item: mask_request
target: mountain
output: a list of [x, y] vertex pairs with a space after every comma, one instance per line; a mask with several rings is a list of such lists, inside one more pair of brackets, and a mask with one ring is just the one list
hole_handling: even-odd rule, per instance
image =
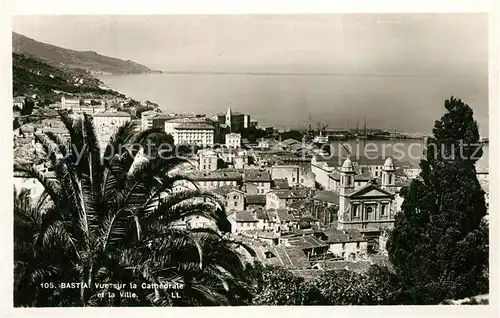
[[107, 89], [101, 81], [88, 73], [86, 70], [73, 68], [64, 68], [53, 66], [31, 56], [14, 52], [12, 56], [13, 72], [13, 96], [29, 96], [36, 95], [47, 104], [60, 99], [61, 94], [75, 94], [79, 96], [93, 97], [96, 96], [119, 96], [126, 97], [117, 92]]
[[128, 60], [123, 60], [98, 54], [98, 53], [90, 51], [79, 51], [63, 48], [53, 45], [40, 42], [17, 33], [13, 32], [12, 35], [13, 53], [20, 53], [34, 57], [41, 60], [46, 63], [54, 66], [73, 69], [72, 68], [83, 69], [94, 74], [104, 73], [121, 74], [162, 73], [159, 71], [155, 71], [141, 64]]

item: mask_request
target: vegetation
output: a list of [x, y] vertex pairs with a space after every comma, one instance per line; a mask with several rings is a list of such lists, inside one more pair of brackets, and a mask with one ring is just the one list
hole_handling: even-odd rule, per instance
[[[388, 251], [391, 264], [387, 266], [373, 265], [365, 272], [341, 270], [324, 272], [321, 276], [307, 280], [286, 269], [246, 263], [240, 250], [245, 249], [253, 256], [253, 251], [242, 244], [231, 241], [225, 233], [230, 229], [223, 206], [212, 194], [196, 190], [176, 192], [174, 187], [181, 182], [191, 182], [186, 177], [170, 173], [185, 160], [156, 146], [162, 143], [173, 143], [173, 137], [156, 130], [134, 133], [135, 125], [130, 123], [119, 129], [101, 157], [91, 117], [85, 115], [83, 119], [71, 120], [66, 113], [59, 113], [70, 135], [71, 147], [50, 132], [38, 140], [44, 147], [54, 172], [54, 179], [48, 179], [29, 164], [15, 163], [15, 170], [39, 181], [45, 190], [37, 202], [32, 202], [28, 190], [14, 191], [14, 301], [16, 306], [123, 306], [168, 305], [172, 306], [213, 305], [354, 305], [439, 304], [447, 300], [474, 296], [488, 292], [488, 225], [484, 220], [486, 209], [483, 192], [477, 179], [474, 165], [481, 153], [474, 144], [479, 144], [478, 130], [471, 107], [453, 97], [445, 102], [446, 113], [435, 124], [426, 159], [421, 161], [422, 175], [401, 192], [404, 198], [401, 212], [396, 215], [395, 227], [389, 234]], [[213, 221], [214, 229], [178, 227], [180, 221], [197, 216]], [[142, 285], [179, 282], [184, 286], [181, 290], [142, 287]], [[152, 145], [151, 157], [139, 159], [140, 149], [131, 145]], [[63, 288], [62, 283], [79, 283], [73, 288]], [[181, 298], [176, 298], [172, 291], [178, 291]], [[104, 284], [122, 283], [120, 287]], [[122, 153], [113, 153], [113, 149], [120, 149]], [[484, 302], [472, 299], [471, 304]]]
[[[14, 96], [30, 96], [35, 95], [42, 101], [51, 101], [60, 100], [60, 92], [93, 96], [116, 96], [125, 97], [124, 95], [114, 91], [100, 88], [101, 82], [87, 73], [83, 70], [73, 69], [65, 69], [47, 64], [33, 57], [17, 53], [13, 53], [13, 90]], [[76, 81], [76, 79], [81, 79], [82, 83]]]
[[[89, 116], [74, 121], [61, 112], [61, 118], [70, 133], [72, 147], [49, 132], [41, 140], [46, 152], [52, 150], [50, 160], [55, 175], [55, 179], [48, 179], [31, 165], [16, 162], [15, 171], [36, 179], [43, 185], [44, 192], [34, 206], [25, 192], [15, 193], [15, 241], [14, 260], [15, 280], [14, 297], [16, 306], [55, 306], [162, 305], [199, 305], [230, 304], [246, 291], [245, 286], [239, 282], [245, 266], [241, 256], [235, 249], [235, 244], [221, 235], [229, 226], [222, 205], [210, 194], [198, 191], [173, 192], [174, 183], [190, 181], [181, 176], [171, 176], [168, 172], [184, 160], [174, 156], [150, 159], [136, 163], [137, 147], [128, 147], [133, 144], [144, 144], [152, 131], [134, 134], [134, 124], [123, 126], [111, 140], [102, 158], [100, 154], [92, 121]], [[192, 216], [204, 217], [214, 222], [216, 229], [185, 229], [176, 226], [177, 221]], [[166, 283], [179, 282], [185, 287], [179, 291], [181, 298], [173, 298], [170, 290], [158, 288], [141, 288], [142, 284]], [[78, 283], [72, 288], [63, 288], [62, 283]], [[100, 285], [105, 283], [122, 283], [121, 287]], [[111, 152], [120, 146], [125, 146], [121, 154]], [[134, 293], [136, 297], [122, 297], [125, 292]], [[80, 158], [77, 151], [83, 150]]]
[[439, 303], [444, 300], [461, 298], [488, 291], [488, 226], [483, 218], [486, 214], [484, 193], [476, 177], [475, 163], [481, 155], [481, 149], [476, 153], [479, 137], [477, 123], [473, 120], [473, 110], [463, 102], [452, 97], [444, 103], [448, 112], [435, 124], [433, 131], [434, 137], [430, 139], [427, 149], [427, 158], [421, 162], [421, 178], [413, 181], [404, 193], [404, 200], [401, 213], [396, 216], [395, 226], [388, 243], [388, 250], [391, 261], [406, 289], [405, 302], [417, 304], [428, 303]]

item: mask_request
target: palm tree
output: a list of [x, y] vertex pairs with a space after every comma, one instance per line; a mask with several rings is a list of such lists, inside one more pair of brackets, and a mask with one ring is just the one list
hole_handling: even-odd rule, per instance
[[[17, 213], [23, 217], [15, 219], [16, 227], [25, 224], [19, 220], [26, 216], [31, 217], [29, 224], [30, 231], [15, 231], [16, 241], [23, 250], [31, 249], [33, 253], [17, 253], [14, 261], [30, 265], [39, 257], [47, 257], [37, 267], [42, 271], [39, 276], [46, 278], [50, 269], [72, 279], [62, 281], [60, 276], [54, 276], [53, 295], [72, 301], [72, 305], [128, 305], [225, 304], [231, 287], [238, 286], [238, 275], [243, 274], [244, 262], [234, 248], [234, 244], [221, 234], [230, 227], [222, 205], [210, 194], [197, 189], [174, 194], [174, 185], [180, 182], [191, 182], [185, 176], [172, 174], [172, 170], [185, 161], [173, 152], [163, 152], [162, 156], [137, 160], [139, 150], [152, 134], [162, 134], [156, 129], [135, 134], [135, 125], [131, 123], [122, 126], [111, 139], [105, 151], [101, 154], [91, 116], [86, 115], [79, 119], [71, 119], [66, 113], [59, 113], [70, 135], [70, 144], [49, 133], [37, 138], [49, 155], [50, 164], [55, 174], [51, 180], [31, 165], [17, 162], [14, 169], [25, 176], [37, 179], [44, 188], [43, 196], [51, 203], [42, 214], [21, 207]], [[214, 222], [215, 230], [199, 229], [189, 230], [178, 226], [179, 220], [194, 216], [204, 217]], [[172, 298], [172, 293], [157, 284], [177, 282], [185, 288], [181, 292], [185, 297], [181, 300]], [[15, 281], [21, 283], [27, 277], [35, 275], [36, 269], [28, 268], [22, 273], [16, 272]], [[41, 286], [29, 290], [19, 287], [15, 292], [19, 294], [32, 293], [28, 299], [36, 298]], [[62, 289], [58, 282], [78, 282], [77, 289]], [[49, 297], [45, 306], [61, 305]], [[23, 305], [40, 305], [41, 299], [36, 299]], [[119, 283], [125, 286], [105, 286], [100, 283]], [[122, 297], [121, 292], [129, 291], [128, 297]], [[117, 296], [110, 298], [106, 296], [110, 292]], [[130, 293], [136, 294], [130, 299]], [[55, 259], [54, 254], [61, 255]]]

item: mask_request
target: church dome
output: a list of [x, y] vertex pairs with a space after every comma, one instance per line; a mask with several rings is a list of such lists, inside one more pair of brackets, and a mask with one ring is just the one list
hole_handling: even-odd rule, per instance
[[395, 170], [394, 165], [392, 157], [388, 157], [385, 161], [384, 166], [384, 170]]
[[341, 171], [346, 172], [353, 172], [354, 170], [353, 165], [350, 159], [348, 157], [344, 162], [342, 166]]

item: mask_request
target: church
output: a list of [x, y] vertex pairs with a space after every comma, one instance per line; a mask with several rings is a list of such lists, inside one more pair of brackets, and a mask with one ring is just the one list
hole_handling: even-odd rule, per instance
[[[382, 230], [392, 228], [394, 223], [394, 216], [396, 212], [396, 204], [395, 197], [397, 192], [396, 179], [396, 169], [392, 158], [388, 157], [385, 161], [380, 172], [379, 177], [375, 179], [365, 171], [361, 174], [349, 158], [345, 159], [341, 167], [330, 176], [333, 182], [329, 190], [322, 191], [316, 195], [314, 199], [321, 201], [328, 202], [327, 206], [333, 205], [336, 211], [336, 228], [340, 230], [359, 230], [368, 239], [368, 250], [374, 250], [378, 249], [378, 238]], [[324, 216], [324, 219], [329, 219], [329, 216]], [[331, 222], [324, 222], [328, 224]]]
[[236, 112], [232, 112], [231, 107], [232, 106], [229, 106], [225, 117], [225, 123], [226, 127], [228, 127], [231, 133], [239, 133], [245, 128], [249, 128], [250, 126], [250, 115], [247, 115], [242, 113]]

